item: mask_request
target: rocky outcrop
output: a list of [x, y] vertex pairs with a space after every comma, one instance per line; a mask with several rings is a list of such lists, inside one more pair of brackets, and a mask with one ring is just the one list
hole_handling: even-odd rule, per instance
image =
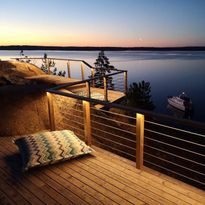
[[9, 85], [5, 86], [1, 86], [0, 89], [0, 137], [5, 136], [12, 136], [29, 134], [40, 131], [49, 129], [48, 107], [48, 103], [46, 93], [44, 87], [37, 85]]
[[16, 61], [0, 61], [0, 86], [5, 85], [22, 85], [30, 83], [30, 81], [29, 79], [25, 79], [28, 77], [41, 75], [45, 75], [45, 74], [41, 69], [34, 65], [29, 63]]
[[[57, 76], [47, 75], [36, 66], [28, 63], [15, 61], [0, 61], [0, 137], [9, 136], [25, 135], [41, 131], [50, 129], [49, 117], [48, 108], [48, 101], [46, 93], [46, 89], [55, 85], [78, 81], [73, 79]], [[66, 129], [67, 121], [65, 123], [62, 104], [65, 104], [68, 111], [69, 112], [73, 105], [75, 107], [76, 100], [69, 98], [59, 96], [54, 98], [54, 105], [57, 130], [62, 124]], [[81, 85], [79, 86], [83, 87], [86, 85]], [[76, 88], [74, 85], [72, 88]]]
[[48, 104], [45, 89], [45, 85], [41, 85], [30, 83], [31, 81], [25, 78], [33, 76], [45, 75], [45, 73], [35, 65], [23, 62], [13, 61], [0, 61], [0, 136], [11, 136], [22, 135], [36, 132], [49, 129], [48, 110]]

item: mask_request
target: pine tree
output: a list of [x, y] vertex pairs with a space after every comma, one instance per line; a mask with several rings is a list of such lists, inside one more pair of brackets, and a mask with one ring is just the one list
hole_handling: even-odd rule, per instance
[[[57, 71], [57, 67], [56, 69], [55, 64], [54, 60], [52, 60], [47, 58], [47, 53], [44, 53], [44, 58], [42, 60], [43, 62], [41, 66], [41, 71], [42, 69], [45, 73], [49, 74], [56, 75], [65, 77], [66, 72], [64, 71]], [[53, 68], [53, 71], [50, 70], [50, 73], [49, 73], [49, 69], [52, 68]]]
[[132, 83], [129, 88], [127, 95], [127, 105], [133, 107], [150, 110], [152, 110], [156, 107], [151, 99], [151, 94], [150, 96], [151, 91], [151, 87], [149, 82], [142, 81], [137, 83]]
[[[110, 65], [109, 59], [106, 55], [105, 57], [104, 51], [100, 51], [97, 58], [95, 64], [94, 62], [95, 68], [95, 70], [94, 77], [98, 77], [99, 78], [94, 81], [95, 87], [103, 87], [103, 79], [102, 77], [109, 73], [111, 73], [112, 70], [115, 70], [114, 66]], [[112, 77], [108, 77], [107, 80], [108, 89], [114, 89], [113, 79]], [[89, 76], [90, 78], [92, 77], [90, 76]]]

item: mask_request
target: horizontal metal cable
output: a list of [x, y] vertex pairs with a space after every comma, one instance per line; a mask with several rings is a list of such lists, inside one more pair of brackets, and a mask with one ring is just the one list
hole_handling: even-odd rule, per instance
[[[133, 133], [122, 129], [111, 126], [104, 124], [102, 124], [93, 120], [91, 121], [102, 126], [105, 126], [110, 128], [113, 129], [123, 132], [129, 134], [134, 135], [136, 138], [136, 133]], [[130, 141], [134, 142], [136, 141], [132, 140]], [[127, 141], [127, 138], [123, 138], [126, 139]]]
[[121, 82], [125, 80], [122, 78], [120, 79], [114, 79], [113, 82], [118, 84], [122, 84], [123, 86], [124, 82]]
[[119, 150], [115, 148], [108, 145], [106, 145], [95, 140], [92, 140], [95, 142], [102, 145], [103, 146], [110, 148], [110, 149], [118, 151], [120, 153], [127, 155], [127, 156], [136, 157], [136, 156], [130, 154], [121, 150]]
[[[69, 108], [69, 110], [78, 111], [76, 112], [85, 113], [81, 110], [78, 110], [73, 108]], [[64, 111], [63, 110], [63, 112], [64, 112]]]
[[93, 116], [103, 119], [107, 119], [106, 120], [118, 123], [123, 124], [127, 126], [132, 126], [130, 127], [136, 128], [136, 126], [123, 122], [116, 120], [105, 117], [93, 114], [90, 115]]
[[124, 89], [124, 87], [116, 87], [115, 86], [114, 91], [118, 92], [122, 92]]
[[122, 77], [121, 79], [116, 79], [112, 81], [115, 83], [120, 84], [124, 84], [124, 79]]
[[118, 84], [114, 86], [114, 91], [116, 89], [120, 89], [124, 88], [124, 87], [123, 83], [122, 85], [120, 84]]
[[[65, 119], [68, 115], [69, 116], [72, 118], [77, 118], [83, 121], [84, 120], [83, 116], [78, 116], [76, 115], [74, 116], [66, 113], [66, 117], [64, 117]], [[64, 114], [65, 114], [65, 113], [64, 112]]]
[[84, 128], [84, 123], [79, 122], [69, 118], [68, 120], [68, 118], [64, 118], [70, 122], [74, 122], [75, 123], [83, 126]]
[[115, 81], [114, 88], [119, 87], [124, 87], [124, 84], [116, 82]]
[[165, 125], [150, 121], [145, 120], [145, 122], [156, 125], [167, 128], [179, 131], [190, 134], [195, 135], [202, 137], [204, 137], [205, 139], [205, 135], [200, 134], [193, 132], [185, 130], [184, 130], [177, 128]]
[[124, 88], [124, 86], [116, 86], [113, 90], [113, 91], [118, 92], [123, 92]]
[[194, 172], [201, 175], [205, 176], [205, 174], [192, 169], [186, 167], [178, 164], [170, 161], [157, 156], [152, 155], [146, 152], [143, 153], [152, 157], [160, 160], [168, 163], [179, 167], [190, 171], [193, 172]]
[[119, 88], [117, 87], [122, 88], [124, 87], [124, 84], [115, 83], [117, 84], [114, 85], [114, 89]]
[[78, 138], [82, 139], [85, 143], [85, 136], [84, 135], [76, 134]]
[[175, 137], [171, 135], [166, 134], [159, 132], [148, 129], [143, 129], [146, 131], [147, 131], [157, 134], [165, 136], [169, 138], [176, 139], [176, 140], [181, 141], [192, 144], [203, 147], [204, 149], [205, 147], [205, 145], [204, 145], [197, 143], [186, 140], [179, 138]]
[[83, 107], [82, 103], [75, 103], [75, 106], [78, 105], [76, 106]]
[[99, 138], [102, 139], [106, 140], [113, 143], [114, 144], [115, 144], [125, 147], [129, 149], [131, 149], [135, 151], [137, 149], [135, 149], [124, 144], [122, 144], [118, 142], [116, 142], [107, 138], [105, 138], [101, 136], [99, 137], [98, 135], [92, 134], [94, 136], [99, 139]]
[[120, 87], [121, 86], [118, 86], [114, 88], [115, 89], [113, 90], [118, 92], [124, 89], [124, 86]]
[[200, 184], [203, 185], [205, 185], [205, 183], [202, 182], [191, 178], [179, 173], [164, 167], [156, 164], [152, 162], [145, 160], [143, 161], [153, 165], [154, 166], [158, 167], [165, 170], [169, 172], [177, 175], [185, 178]]
[[[112, 112], [112, 111], [101, 110], [101, 112], [103, 112], [115, 115], [124, 117], [129, 118], [135, 120], [137, 119], [134, 117], [133, 117], [126, 115], [121, 114]], [[96, 108], [92, 108], [91, 106], [91, 109], [98, 110]]]
[[[120, 80], [117, 80], [113, 82], [116, 83], [118, 85], [123, 85], [125, 84], [120, 81]], [[123, 79], [122, 78], [122, 80], [123, 80]], [[115, 85], [114, 84], [114, 86], [115, 86]]]
[[193, 154], [198, 155], [204, 157], [205, 157], [205, 155], [198, 153], [197, 153], [193, 151], [189, 150], [179, 147], [178, 147], [174, 145], [169, 144], [161, 141], [150, 138], [146, 136], [145, 138], [151, 140], [151, 141], [155, 141], [155, 142], [159, 143], [172, 147], [179, 149], [184, 151], [189, 152]]
[[70, 127], [71, 127], [80, 131], [84, 132], [84, 129], [82, 129], [75, 127], [71, 125], [67, 126]]
[[[114, 87], [118, 86], [118, 85], [124, 85], [124, 83], [121, 82], [121, 80], [115, 80], [113, 81]], [[122, 79], [123, 80], [123, 79]]]
[[[91, 127], [93, 128], [91, 129], [98, 131], [103, 132], [109, 135], [115, 136], [115, 137], [123, 139], [129, 141], [134, 142], [132, 140], [128, 140], [128, 139], [123, 137], [109, 132], [96, 128]], [[135, 141], [135, 143], [136, 143], [136, 142]]]
[[[185, 119], [178, 119], [172, 116], [156, 113], [150, 111], [144, 110], [137, 108], [126, 106], [112, 102], [113, 103], [106, 101], [100, 100], [88, 98], [89, 97], [78, 96], [72, 93], [69, 93], [58, 90], [72, 85], [79, 84], [78, 80], [77, 82], [72, 83], [68, 83], [51, 88], [47, 89], [46, 92], [48, 92], [54, 95], [59, 95], [69, 97], [80, 100], [83, 100], [89, 102], [103, 105], [109, 108], [113, 107], [116, 108], [130, 112], [139, 113], [140, 113], [147, 116], [145, 117], [152, 117], [157, 118], [163, 120], [172, 120], [181, 124], [185, 124], [188, 126], [194, 127], [200, 129], [204, 129], [205, 125], [205, 123], [202, 123]], [[87, 82], [94, 79], [90, 79], [88, 80], [80, 81], [81, 83], [83, 82]], [[122, 72], [126, 72], [124, 71], [119, 71]]]
[[192, 163], [194, 163], [201, 166], [205, 166], [205, 164], [200, 163], [186, 158], [176, 155], [172, 153], [167, 152], [163, 150], [157, 148], [144, 144], [145, 147], [149, 147], [150, 148], [164, 153], [178, 158], [188, 161]]
[[118, 87], [123, 88], [124, 86], [124, 84], [118, 83], [116, 82], [114, 85], [114, 89]]

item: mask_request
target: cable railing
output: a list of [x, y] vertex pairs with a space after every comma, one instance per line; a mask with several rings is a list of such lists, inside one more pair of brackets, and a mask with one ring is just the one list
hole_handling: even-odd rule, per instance
[[[44, 63], [48, 74], [52, 74], [51, 67], [49, 62], [59, 61], [60, 62], [64, 62], [63, 66], [64, 68], [64, 72], [66, 69], [66, 76], [69, 78], [73, 78], [73, 73], [77, 72], [78, 69], [79, 72], [79, 65], [77, 69], [71, 69], [71, 62], [80, 63], [80, 72], [78, 78], [80, 77], [81, 85], [82, 83], [81, 90], [81, 95], [85, 96], [92, 95], [92, 91], [94, 93], [102, 96], [103, 100], [108, 101], [109, 95], [109, 90], [122, 92], [126, 94], [127, 92], [127, 72], [126, 70], [122, 70], [114, 69], [109, 71], [109, 73], [99, 76], [95, 77], [96, 68], [92, 66], [87, 62], [83, 60], [79, 59], [59, 58], [48, 57], [44, 58], [43, 57], [39, 58], [35, 57], [22, 57], [18, 58], [12, 58], [19, 61], [23, 61], [35, 64], [39, 67]], [[94, 88], [98, 88], [103, 90], [104, 91], [99, 93], [94, 90]], [[79, 83], [70, 83], [70, 85], [79, 85]], [[83, 85], [84, 87], [88, 86], [88, 91], [87, 89], [83, 90]]]
[[[119, 91], [127, 93], [127, 71], [114, 69], [111, 73], [98, 77], [94, 76], [95, 71], [93, 67], [83, 60], [56, 58], [47, 58], [48, 60], [65, 61], [67, 70], [67, 77], [71, 78], [72, 75], [71, 62], [80, 63], [80, 81], [59, 85], [47, 91], [49, 110], [49, 117], [51, 130], [55, 130], [68, 129], [74, 132], [89, 145], [95, 145], [127, 158], [136, 162], [136, 167], [141, 170], [145, 166], [166, 174], [186, 182], [203, 189], [205, 188], [205, 124], [183, 119], [177, 119], [173, 117], [148, 111], [138, 109], [124, 106], [116, 103], [111, 103], [109, 94], [110, 84], [114, 83], [113, 90]], [[94, 95], [93, 89], [100, 79], [100, 84], [99, 89], [103, 90], [101, 97]], [[74, 87], [82, 84], [80, 92], [75, 90]], [[44, 58], [21, 58], [19, 59], [41, 60]], [[90, 74], [84, 74], [86, 67]], [[99, 109], [96, 105], [101, 105], [104, 109]], [[65, 92], [70, 89], [73, 92]], [[112, 76], [112, 82], [109, 81]]]
[[[136, 162], [136, 167], [141, 170], [145, 166], [161, 172], [186, 182], [203, 189], [205, 188], [205, 154], [204, 150], [205, 146], [205, 124], [183, 119], [177, 119], [173, 117], [159, 114], [152, 112], [129, 107], [103, 100], [93, 98], [89, 92], [89, 86], [91, 83], [92, 79], [82, 81], [87, 84], [87, 96], [80, 96], [76, 94], [63, 91], [61, 89], [69, 88], [72, 84], [67, 84], [53, 88], [48, 90], [50, 124], [52, 130], [59, 129], [71, 129], [81, 138], [85, 140], [89, 145], [93, 144], [127, 158]], [[68, 120], [64, 119], [64, 123], [59, 123], [56, 117], [56, 107], [52, 106], [55, 101], [56, 96], [69, 99], [67, 103], [58, 101], [58, 106], [63, 108], [60, 113]], [[96, 108], [97, 104], [103, 105], [103, 109]], [[69, 106], [70, 102], [73, 106]], [[78, 84], [78, 81], [73, 84]], [[72, 100], [76, 103], [71, 103]]]

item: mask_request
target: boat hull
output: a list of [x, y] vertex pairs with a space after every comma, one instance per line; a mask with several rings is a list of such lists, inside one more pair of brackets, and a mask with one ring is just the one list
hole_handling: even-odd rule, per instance
[[168, 98], [168, 103], [172, 106], [180, 110], [185, 111], [186, 109], [186, 108], [183, 101], [177, 97], [172, 97]]

